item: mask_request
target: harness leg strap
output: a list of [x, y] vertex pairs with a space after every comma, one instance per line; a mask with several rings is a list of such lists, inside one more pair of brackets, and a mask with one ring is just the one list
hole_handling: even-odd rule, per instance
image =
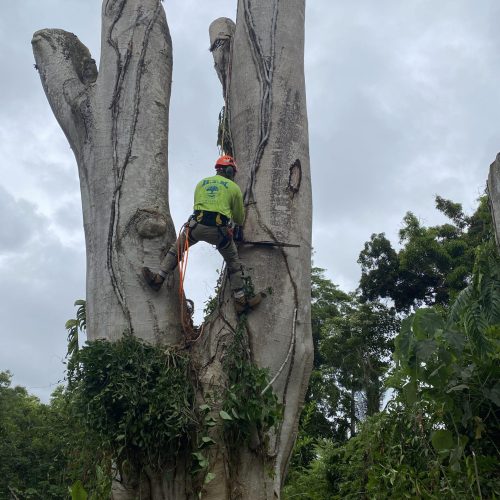
[[222, 230], [219, 226], [217, 228], [219, 232], [222, 237], [222, 239], [216, 247], [218, 251], [219, 250], [227, 248], [230, 244], [231, 240], [227, 233], [225, 235]]

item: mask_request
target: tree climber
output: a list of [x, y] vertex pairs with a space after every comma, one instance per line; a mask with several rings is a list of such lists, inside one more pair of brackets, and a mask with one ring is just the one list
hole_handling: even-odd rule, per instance
[[189, 245], [193, 245], [199, 241], [204, 241], [216, 246], [226, 263], [236, 311], [240, 313], [255, 307], [260, 303], [262, 295], [251, 292], [245, 291], [245, 282], [249, 277], [241, 263], [233, 236], [232, 222], [235, 224], [234, 233], [240, 232], [244, 219], [244, 210], [242, 193], [239, 187], [233, 180], [237, 170], [236, 162], [230, 155], [220, 156], [215, 165], [216, 175], [202, 179], [196, 186], [194, 196], [194, 212], [184, 226], [188, 229], [182, 231], [178, 239], [170, 248], [160, 264], [160, 269], [158, 273], [154, 273], [148, 267], [142, 267], [142, 273], [148, 285], [155, 291], [159, 291], [166, 278], [176, 267], [183, 256], [186, 242], [186, 232]]

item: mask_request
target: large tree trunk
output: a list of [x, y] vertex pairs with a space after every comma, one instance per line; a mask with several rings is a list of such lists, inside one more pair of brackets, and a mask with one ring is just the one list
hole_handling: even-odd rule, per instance
[[[211, 26], [210, 33], [217, 73], [221, 79], [228, 109], [233, 152], [240, 167], [237, 180], [245, 194], [247, 214], [244, 231], [249, 240], [271, 240], [300, 244], [299, 248], [288, 249], [243, 247], [240, 251], [244, 264], [250, 268], [254, 286], [258, 291], [270, 287], [272, 291], [257, 313], [249, 315], [247, 333], [252, 359], [260, 366], [268, 367], [273, 378], [273, 388], [284, 405], [284, 420], [268, 446], [266, 461], [250, 450], [241, 450], [237, 470], [231, 480], [238, 483], [240, 496], [247, 499], [278, 497], [294, 442], [300, 409], [305, 393], [312, 363], [312, 345], [310, 324], [311, 195], [306, 105], [303, 60], [305, 0], [261, 0], [255, 1], [239, 0], [236, 27], [228, 19], [217, 19]], [[234, 324], [229, 306], [221, 308], [224, 316], [211, 324], [210, 332], [219, 332], [225, 321]], [[220, 42], [232, 38], [232, 47]], [[268, 471], [270, 463], [275, 471], [271, 476]], [[210, 341], [210, 334], [204, 338], [207, 345]]]
[[32, 42], [37, 66], [50, 104], [73, 149], [79, 170], [87, 255], [87, 331], [89, 339], [102, 338], [117, 339], [127, 330], [146, 339], [174, 343], [180, 339], [178, 313], [175, 307], [164, 308], [166, 290], [160, 296], [149, 292], [140, 278], [141, 264], [157, 265], [163, 245], [175, 239], [175, 232], [168, 208], [167, 159], [168, 113], [172, 64], [171, 41], [163, 9], [157, 0], [104, 0], [102, 14], [102, 42], [100, 70], [98, 75], [89, 51], [73, 34], [60, 30], [41, 30], [35, 34]]
[[[255, 435], [250, 444], [231, 450], [220, 438], [210, 453], [210, 470], [217, 478], [204, 487], [203, 498], [216, 500], [238, 498], [252, 500], [279, 498], [294, 440], [312, 363], [310, 317], [311, 197], [303, 59], [304, 47], [304, 0], [239, 0], [237, 25], [226, 19], [215, 22], [210, 31], [212, 44], [220, 38], [228, 42], [213, 45], [217, 68], [228, 103], [230, 129], [235, 154], [240, 168], [237, 180], [245, 194], [247, 213], [244, 233], [252, 240], [265, 239], [299, 244], [300, 248], [241, 248], [241, 258], [251, 273], [255, 289], [272, 289], [258, 310], [249, 316], [244, 333], [250, 357], [258, 366], [270, 369], [271, 386], [284, 406], [284, 419], [270, 436]], [[168, 207], [167, 138], [172, 61], [170, 36], [160, 0], [104, 0], [100, 73], [86, 48], [73, 34], [58, 30], [42, 30], [34, 34], [33, 43], [36, 62], [48, 100], [74, 151], [79, 170], [87, 252], [87, 330], [89, 339], [118, 339], [127, 331], [150, 342], [173, 345], [183, 341], [176, 287], [164, 287], [160, 294], [152, 293], [141, 280], [140, 269], [144, 265], [156, 268], [163, 249], [176, 238]], [[200, 371], [200, 403], [214, 387], [224, 388], [226, 380], [222, 362], [237, 325], [228, 285], [221, 288], [218, 307], [204, 328], [202, 336], [190, 352]], [[128, 489], [115, 488], [113, 498], [194, 499], [185, 456], [178, 459], [176, 474], [145, 475], [145, 481]]]

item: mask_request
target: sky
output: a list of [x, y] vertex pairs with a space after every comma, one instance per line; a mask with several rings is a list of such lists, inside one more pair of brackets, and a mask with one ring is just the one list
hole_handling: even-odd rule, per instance
[[[377, 0], [308, 0], [306, 8], [306, 42], [305, 63], [313, 192], [313, 232], [314, 264], [325, 269], [327, 277], [346, 291], [356, 289], [360, 274], [357, 256], [372, 233], [384, 232], [396, 246], [402, 219], [407, 210], [413, 211], [425, 225], [444, 221], [433, 205], [436, 194], [462, 204], [468, 214], [474, 210], [478, 196], [483, 192], [490, 165], [500, 149], [500, 90], [500, 33], [498, 29], [499, 0]], [[66, 348], [65, 321], [75, 315], [74, 301], [85, 296], [85, 254], [78, 177], [73, 154], [49, 107], [36, 72], [30, 43], [33, 32], [41, 28], [61, 28], [76, 34], [99, 61], [101, 0], [18, 0], [3, 3], [0, 30], [0, 370], [11, 370], [14, 381], [45, 401], [63, 379]], [[236, 0], [164, 0], [173, 43], [174, 63], [170, 121], [170, 208], [177, 230], [191, 212], [192, 192], [197, 181], [210, 173], [217, 154], [216, 138], [217, 117], [223, 103], [209, 48], [208, 26], [217, 16], [236, 17]], [[190, 252], [186, 294], [195, 300], [199, 319], [205, 302], [213, 290], [222, 259], [212, 247], [200, 243]]]

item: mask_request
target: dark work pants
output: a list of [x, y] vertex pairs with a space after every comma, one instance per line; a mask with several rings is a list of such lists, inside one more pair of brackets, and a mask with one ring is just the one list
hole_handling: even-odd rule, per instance
[[[237, 248], [232, 238], [228, 239], [226, 244], [223, 241], [227, 235], [227, 227], [223, 226], [207, 226], [190, 220], [188, 227], [189, 227], [189, 247], [195, 244], [199, 241], [203, 241], [216, 246], [225, 261], [230, 281], [231, 288], [235, 296], [239, 296], [244, 286], [243, 278], [245, 271], [238, 254]], [[160, 264], [160, 268], [161, 274], [167, 274], [173, 271], [178, 263], [178, 248], [181, 251], [180, 260], [182, 260], [185, 244], [186, 234], [186, 230], [184, 229], [175, 243], [170, 248]], [[219, 247], [223, 243], [222, 248]]]

